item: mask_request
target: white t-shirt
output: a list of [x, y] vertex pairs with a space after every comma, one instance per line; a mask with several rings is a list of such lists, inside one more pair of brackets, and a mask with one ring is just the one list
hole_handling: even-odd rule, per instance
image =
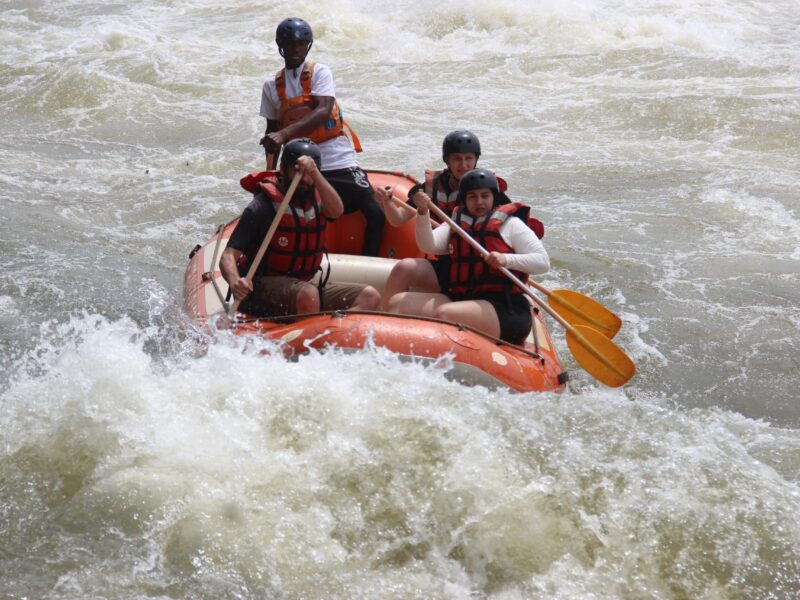
[[[342, 169], [357, 166], [355, 150], [348, 136], [338, 136], [319, 144], [322, 156], [322, 171]], [[335, 86], [332, 71], [326, 66], [316, 62], [311, 82], [311, 96], [335, 97]], [[280, 102], [275, 83], [274, 74], [264, 82], [261, 96], [260, 115], [269, 120], [278, 120]], [[292, 98], [302, 94], [302, 87], [300, 83], [302, 66], [295, 69], [286, 69], [285, 82], [287, 98]]]
[[[507, 263], [506, 268], [530, 274], [543, 274], [549, 270], [549, 257], [542, 243], [532, 230], [520, 218], [507, 218], [500, 228], [500, 234], [503, 240], [514, 250], [514, 254], [507, 254]], [[451, 232], [448, 224], [442, 224], [432, 231], [430, 219], [419, 216], [416, 220], [416, 239], [419, 247], [423, 252], [436, 255], [447, 254]]]

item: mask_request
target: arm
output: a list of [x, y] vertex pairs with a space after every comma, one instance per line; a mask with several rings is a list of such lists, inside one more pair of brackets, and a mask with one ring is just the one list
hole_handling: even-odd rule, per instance
[[375, 197], [383, 207], [386, 218], [390, 225], [397, 227], [401, 226], [413, 217], [413, 211], [404, 209], [399, 206], [392, 200], [393, 188], [389, 187], [385, 188], [376, 188]]
[[245, 249], [262, 242], [273, 220], [274, 212], [269, 205], [269, 201], [264, 197], [263, 192], [257, 192], [242, 213], [221, 256], [219, 265], [222, 276], [230, 286], [236, 300], [241, 302], [253, 289], [253, 283], [249, 278], [241, 276], [238, 266], [239, 260], [243, 256]]
[[219, 263], [222, 276], [230, 286], [235, 299], [239, 301], [243, 300], [253, 289], [253, 285], [251, 281], [240, 275], [237, 267], [237, 263], [243, 252], [229, 246], [224, 250]]
[[272, 154], [276, 156], [279, 154], [283, 144], [283, 142], [279, 143], [275, 142], [270, 135], [279, 131], [279, 121], [272, 119], [267, 119], [267, 124], [264, 136], [260, 139], [259, 144], [263, 146], [267, 154]]
[[265, 147], [265, 151], [269, 156], [270, 152], [276, 156], [280, 153], [281, 145], [274, 145], [268, 137], [270, 133], [278, 131], [280, 128], [278, 118], [279, 102], [275, 85], [275, 78], [271, 77], [266, 80], [262, 86], [261, 101], [259, 114], [266, 119], [266, 131], [258, 143]]
[[[427, 202], [432, 202], [432, 199], [425, 192], [422, 186], [418, 185], [413, 188], [412, 189], [408, 199], [408, 204], [417, 210], [423, 204], [427, 206]], [[427, 214], [427, 208], [426, 211]]]
[[431, 220], [428, 216], [428, 203], [432, 201], [428, 196], [423, 193], [415, 195], [414, 199], [418, 206], [415, 228], [416, 241], [420, 249], [427, 254], [440, 255], [448, 253], [448, 245], [450, 234], [450, 228], [445, 224], [438, 226], [435, 231], [431, 229]]
[[260, 142], [268, 153], [278, 153], [282, 145], [292, 139], [303, 137], [325, 123], [329, 119], [335, 103], [335, 86], [330, 69], [318, 63], [312, 79], [311, 97], [315, 107], [301, 118], [281, 129], [278, 121], [279, 109], [279, 100], [275, 86], [274, 76], [266, 80], [262, 88], [262, 95], [260, 113], [267, 121], [267, 129]]
[[282, 129], [270, 130], [269, 121], [267, 131], [262, 141], [269, 152], [277, 152], [283, 144], [290, 140], [303, 137], [325, 123], [330, 117], [335, 98], [326, 96], [311, 96], [314, 103], [314, 109], [301, 118]]
[[487, 263], [494, 268], [504, 267], [530, 274], [543, 274], [549, 270], [549, 257], [544, 247], [538, 238], [523, 221], [518, 218], [512, 218], [507, 220], [500, 231], [502, 238], [514, 249], [514, 254], [491, 252], [487, 259]]
[[343, 203], [338, 193], [324, 177], [319, 170], [314, 160], [309, 156], [300, 156], [295, 164], [299, 169], [305, 184], [314, 186], [319, 194], [321, 202], [321, 210], [323, 215], [331, 219], [335, 219], [342, 215], [344, 211]]

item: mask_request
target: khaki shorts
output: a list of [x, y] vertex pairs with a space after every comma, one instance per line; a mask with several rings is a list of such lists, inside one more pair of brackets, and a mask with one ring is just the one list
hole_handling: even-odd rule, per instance
[[[296, 297], [304, 286], [314, 284], [295, 278], [287, 276], [263, 276], [256, 279], [254, 283], [254, 291], [241, 303], [240, 310], [257, 316], [284, 316], [296, 314]], [[322, 289], [321, 300], [321, 310], [342, 310], [350, 308], [360, 293], [365, 289], [366, 285], [345, 283], [329, 283]]]

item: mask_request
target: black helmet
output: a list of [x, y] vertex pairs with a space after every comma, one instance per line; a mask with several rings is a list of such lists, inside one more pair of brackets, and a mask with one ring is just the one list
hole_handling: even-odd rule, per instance
[[485, 188], [491, 189], [494, 197], [494, 204], [497, 204], [500, 197], [499, 183], [496, 177], [490, 170], [482, 168], [478, 168], [467, 172], [461, 179], [459, 184], [458, 201], [462, 206], [465, 202], [465, 198], [468, 191]]
[[449, 133], [445, 136], [442, 146], [442, 157], [445, 162], [448, 154], [453, 153], [474, 153], [479, 157], [481, 153], [480, 142], [475, 134], [466, 130], [457, 130]]
[[305, 138], [291, 140], [284, 145], [281, 160], [281, 167], [292, 166], [296, 163], [297, 159], [301, 156], [310, 156], [314, 161], [320, 170], [322, 159], [320, 149], [318, 145], [309, 139]]
[[282, 20], [277, 27], [275, 40], [277, 45], [281, 48], [287, 41], [298, 40], [302, 40], [313, 43], [313, 34], [310, 26], [305, 20], [294, 17]]

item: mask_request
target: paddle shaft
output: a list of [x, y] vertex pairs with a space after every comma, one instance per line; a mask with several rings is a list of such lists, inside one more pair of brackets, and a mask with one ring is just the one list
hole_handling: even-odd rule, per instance
[[[282, 217], [292, 198], [301, 178], [299, 171], [294, 177], [284, 198], [276, 212], [269, 229], [255, 257], [246, 274], [246, 278], [252, 282], [253, 277], [274, 234]], [[241, 302], [240, 300], [234, 300], [227, 315], [233, 315]]]
[[[576, 329], [545, 303], [524, 283], [506, 267], [500, 267], [500, 271], [516, 285], [538, 305], [575, 337], [593, 356], [611, 370], [621, 377], [626, 377], [619, 369], [600, 352]], [[428, 207], [445, 223], [480, 254], [484, 258], [491, 254], [432, 202]]]

